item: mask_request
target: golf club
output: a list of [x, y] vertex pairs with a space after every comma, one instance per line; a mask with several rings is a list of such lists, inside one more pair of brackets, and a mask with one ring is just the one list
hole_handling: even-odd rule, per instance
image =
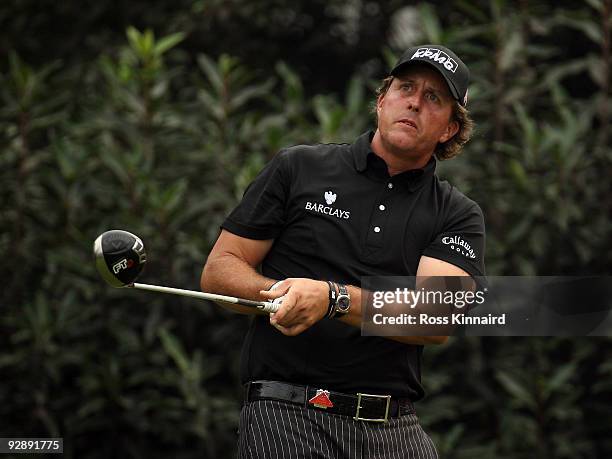
[[97, 270], [105, 281], [110, 285], [117, 288], [125, 287], [177, 295], [251, 307], [269, 313], [276, 312], [280, 307], [280, 299], [273, 302], [251, 300], [222, 295], [182, 289], [139, 283], [134, 282], [142, 270], [146, 261], [146, 254], [142, 240], [132, 233], [122, 230], [111, 230], [103, 233], [95, 239], [93, 248]]

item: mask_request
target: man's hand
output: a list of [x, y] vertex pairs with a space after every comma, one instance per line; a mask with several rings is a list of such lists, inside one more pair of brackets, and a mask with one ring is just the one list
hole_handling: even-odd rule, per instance
[[270, 315], [270, 324], [287, 336], [295, 336], [307, 329], [326, 315], [329, 303], [329, 288], [327, 282], [303, 278], [289, 278], [275, 285], [274, 290], [268, 291], [264, 290], [260, 292], [263, 297], [270, 300], [282, 297], [282, 306], [277, 312]]

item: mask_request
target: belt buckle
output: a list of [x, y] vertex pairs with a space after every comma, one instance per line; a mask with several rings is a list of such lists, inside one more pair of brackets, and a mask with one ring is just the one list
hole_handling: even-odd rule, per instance
[[[388, 422], [388, 417], [391, 398], [391, 395], [378, 395], [361, 393], [357, 393], [357, 405], [356, 412], [354, 418], [356, 420], [371, 422]], [[386, 406], [385, 411], [384, 418], [364, 418], [359, 416], [361, 408], [361, 403], [362, 397], [370, 397], [382, 399], [386, 399]]]

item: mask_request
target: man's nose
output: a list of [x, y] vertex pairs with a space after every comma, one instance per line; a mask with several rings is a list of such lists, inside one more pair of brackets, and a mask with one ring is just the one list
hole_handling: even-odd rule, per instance
[[422, 99], [422, 91], [420, 90], [416, 90], [408, 97], [407, 101], [407, 105], [408, 109], [415, 112], [419, 112]]

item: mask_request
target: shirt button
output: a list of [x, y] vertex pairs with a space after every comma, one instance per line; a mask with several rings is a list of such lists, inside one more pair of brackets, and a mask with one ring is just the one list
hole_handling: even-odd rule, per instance
[[393, 183], [389, 182], [388, 184], [388, 188], [391, 189], [393, 188]]
[[375, 227], [374, 228], [374, 232], [379, 233], [381, 230], [381, 228], [377, 226]]
[[387, 208], [385, 206], [381, 204], [380, 206], [379, 204], [379, 210], [383, 211]]

